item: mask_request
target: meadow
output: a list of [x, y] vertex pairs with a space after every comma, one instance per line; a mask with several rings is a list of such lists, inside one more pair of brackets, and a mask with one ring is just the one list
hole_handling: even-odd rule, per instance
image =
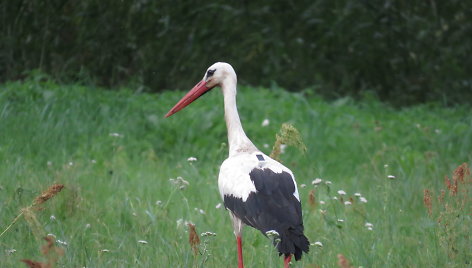
[[[183, 95], [184, 91], [168, 91], [157, 94], [143, 93], [132, 87], [111, 91], [87, 86], [59, 84], [39, 74], [20, 82], [8, 82], [0, 86], [0, 233], [0, 267], [26, 267], [22, 259], [56, 263], [56, 267], [237, 267], [236, 244], [229, 218], [218, 193], [217, 178], [220, 163], [228, 156], [221, 92], [215, 90], [172, 117], [164, 119], [164, 115]], [[431, 103], [395, 109], [366, 95], [363, 100], [341, 99], [328, 101], [308, 92], [290, 93], [278, 88], [260, 88], [239, 86], [238, 102], [240, 115], [247, 134], [262, 151], [269, 154], [282, 123], [289, 123], [299, 130], [307, 151], [288, 146], [280, 158], [296, 175], [303, 206], [305, 232], [311, 243], [310, 252], [292, 267], [472, 267], [472, 216], [471, 183], [466, 166], [453, 173], [463, 163], [472, 164], [472, 114], [468, 106], [442, 107]], [[243, 241], [245, 264], [249, 267], [282, 267], [282, 261], [268, 239], [255, 230], [246, 227]], [[64, 189], [42, 204], [31, 207], [33, 201], [53, 183], [64, 184]], [[41, 252], [45, 234], [52, 234], [57, 243], [47, 255]], [[189, 222], [194, 224], [200, 243], [189, 244]]]

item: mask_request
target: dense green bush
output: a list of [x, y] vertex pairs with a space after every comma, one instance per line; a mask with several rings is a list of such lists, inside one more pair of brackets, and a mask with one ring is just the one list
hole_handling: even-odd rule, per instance
[[80, 1], [55, 0], [35, 1], [16, 0], [0, 2], [0, 80], [21, 78], [25, 70], [40, 69], [59, 79], [89, 79], [95, 83], [108, 86], [132, 82], [154, 91], [177, 88], [186, 89], [201, 77], [206, 67], [215, 61], [228, 61], [236, 67], [241, 83], [267, 86], [274, 82], [289, 90], [313, 89], [326, 96], [356, 95], [368, 89], [382, 99], [399, 105], [432, 100], [448, 104], [469, 101], [472, 95], [472, 1], [394, 1], [390, 0], [372, 1], [347, 0], [289, 1], [181, 1], [147, 1], [86, 0]]

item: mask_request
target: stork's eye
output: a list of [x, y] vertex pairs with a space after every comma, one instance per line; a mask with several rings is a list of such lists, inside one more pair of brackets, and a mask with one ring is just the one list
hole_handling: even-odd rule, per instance
[[214, 70], [208, 70], [207, 73], [207, 78], [210, 77], [215, 73], [216, 69], [212, 69]]

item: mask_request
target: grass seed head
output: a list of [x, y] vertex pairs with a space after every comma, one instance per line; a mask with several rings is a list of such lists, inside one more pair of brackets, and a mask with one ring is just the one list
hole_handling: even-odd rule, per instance
[[299, 132], [293, 125], [287, 123], [283, 123], [280, 130], [276, 135], [276, 140], [274, 144], [273, 149], [270, 155], [270, 157], [276, 160], [280, 161], [279, 157], [283, 152], [281, 151], [285, 148], [281, 145], [287, 145], [294, 146], [304, 153], [308, 150], [302, 140], [301, 136]]
[[53, 184], [45, 191], [40, 195], [36, 197], [33, 203], [34, 206], [42, 204], [53, 197], [58, 193], [64, 188], [64, 185], [62, 184]]

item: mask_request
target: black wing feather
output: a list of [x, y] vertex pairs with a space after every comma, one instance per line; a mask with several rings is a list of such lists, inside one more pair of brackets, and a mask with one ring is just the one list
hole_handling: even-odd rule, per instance
[[308, 252], [309, 248], [309, 241], [303, 233], [304, 229], [301, 208], [301, 204], [294, 195], [295, 189], [294, 181], [288, 172], [276, 173], [269, 169], [264, 169], [254, 168], [249, 175], [255, 186], [257, 192], [250, 193], [245, 203], [241, 198], [237, 198], [231, 195], [225, 195], [224, 198], [225, 207], [246, 224], [259, 230], [265, 235], [266, 231], [274, 230], [278, 232], [280, 236], [280, 242], [276, 244], [280, 255], [287, 255], [294, 254], [296, 261], [300, 259], [303, 252]]

